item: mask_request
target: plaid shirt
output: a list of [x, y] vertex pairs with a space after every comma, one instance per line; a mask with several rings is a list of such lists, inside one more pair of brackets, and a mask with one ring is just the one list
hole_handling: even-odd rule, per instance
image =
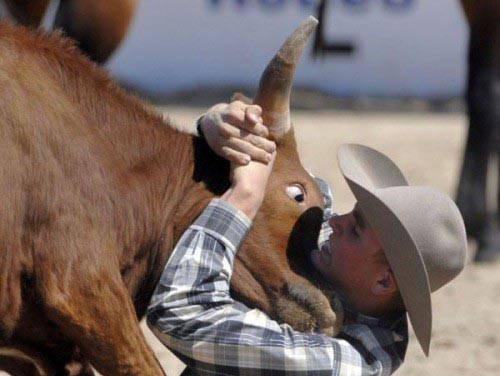
[[[224, 201], [215, 198], [190, 228], [184, 233], [165, 268], [149, 306], [147, 321], [154, 334], [183, 361], [201, 375], [390, 375], [402, 364], [408, 341], [407, 321], [404, 313], [390, 319], [377, 319], [347, 310], [346, 316], [351, 324], [344, 324], [337, 339], [320, 334], [295, 332], [288, 324], [279, 324], [257, 309], [251, 309], [231, 298], [229, 281], [231, 277], [235, 254], [250, 228], [251, 222], [246, 216]], [[320, 181], [319, 185], [325, 194], [325, 200], [327, 204], [326, 217], [333, 215], [330, 208], [331, 200], [328, 187]], [[331, 229], [325, 220], [318, 242], [327, 241]]]

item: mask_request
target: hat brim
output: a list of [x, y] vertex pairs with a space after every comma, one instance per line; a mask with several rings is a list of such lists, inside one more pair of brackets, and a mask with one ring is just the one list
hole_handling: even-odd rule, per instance
[[340, 169], [368, 222], [377, 235], [383, 248], [384, 252], [394, 274], [403, 300], [416, 336], [425, 354], [428, 355], [429, 351], [432, 327], [432, 310], [430, 285], [426, 268], [418, 247], [405, 226], [398, 217], [397, 206], [393, 206], [377, 192], [382, 188], [409, 186], [400, 170], [389, 158], [373, 149], [360, 145], [349, 144], [341, 146], [338, 152], [338, 161]]

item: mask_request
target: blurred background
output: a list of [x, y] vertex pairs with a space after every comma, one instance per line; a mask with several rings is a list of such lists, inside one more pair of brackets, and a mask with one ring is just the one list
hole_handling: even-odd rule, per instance
[[[498, 224], [500, 111], [500, 0], [244, 0], [76, 0], [46, 1], [11, 0], [1, 3], [1, 14], [25, 25], [64, 29], [92, 59], [101, 64], [126, 88], [151, 101], [177, 123], [189, 129], [209, 105], [228, 100], [234, 90], [252, 96], [263, 68], [290, 31], [309, 14], [320, 20], [320, 24], [298, 67], [292, 101], [292, 117], [303, 164], [312, 172], [326, 179], [333, 189], [335, 209], [339, 212], [350, 210], [354, 201], [336, 166], [336, 149], [341, 143], [352, 142], [369, 145], [389, 155], [403, 170], [412, 184], [434, 186], [455, 197], [465, 219], [470, 239], [470, 264], [457, 280], [434, 295], [434, 327], [430, 358], [426, 360], [412, 336], [407, 358], [397, 375], [497, 375], [500, 368], [500, 280], [499, 276], [500, 233]], [[178, 374], [184, 367], [144, 329], [168, 374]]]
[[209, 0], [187, 1], [144, 0], [139, 2], [135, 18], [130, 27], [129, 34], [107, 65], [112, 74], [140, 89], [160, 93], [216, 86], [255, 86], [267, 61], [291, 30], [306, 17], [311, 14], [323, 20], [320, 32], [303, 59], [295, 81], [297, 87], [319, 90], [327, 94], [345, 96], [409, 97], [447, 99], [460, 96], [464, 88], [466, 65], [467, 27], [458, 0], [443, 0], [436, 2], [421, 0], [326, 0], [322, 14], [318, 14], [320, 1], [312, 0]]

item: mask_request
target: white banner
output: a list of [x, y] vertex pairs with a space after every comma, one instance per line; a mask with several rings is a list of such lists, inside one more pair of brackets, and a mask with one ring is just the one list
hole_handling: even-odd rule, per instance
[[[307, 47], [296, 76], [296, 85], [317, 88], [337, 95], [414, 96], [441, 98], [460, 95], [465, 87], [467, 28], [458, 0], [328, 0], [323, 15], [323, 29]], [[239, 85], [256, 86], [263, 67], [291, 31], [309, 14], [319, 18], [317, 0], [141, 0], [138, 12], [127, 38], [108, 65], [114, 75], [144, 89], [159, 92], [167, 92], [204, 86]]]

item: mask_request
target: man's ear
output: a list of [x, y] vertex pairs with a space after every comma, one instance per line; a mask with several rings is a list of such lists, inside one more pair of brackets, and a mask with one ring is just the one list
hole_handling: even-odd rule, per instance
[[379, 273], [376, 279], [371, 286], [371, 292], [375, 295], [379, 296], [391, 294], [398, 290], [397, 283], [393, 274], [390, 268], [384, 268], [384, 270]]

